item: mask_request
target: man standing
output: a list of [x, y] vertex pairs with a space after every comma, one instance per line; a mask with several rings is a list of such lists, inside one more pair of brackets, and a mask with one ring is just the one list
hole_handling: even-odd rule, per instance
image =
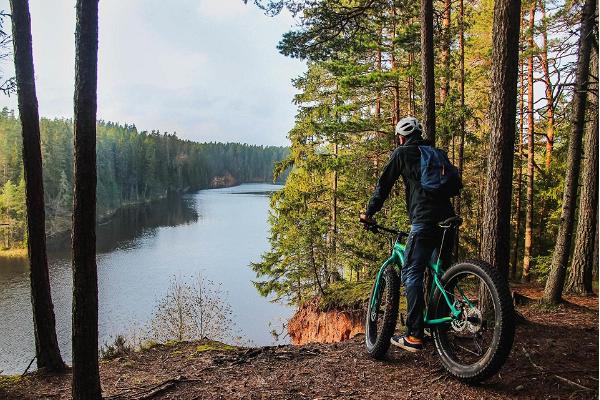
[[[406, 201], [411, 227], [406, 244], [406, 261], [402, 268], [401, 278], [406, 290], [407, 307], [406, 334], [393, 336], [390, 343], [409, 351], [416, 352], [423, 348], [424, 272], [432, 257], [436, 257], [443, 232], [437, 223], [455, 215], [449, 196], [434, 194], [424, 189], [421, 184], [421, 150], [419, 146], [432, 146], [432, 143], [422, 139], [422, 126], [416, 118], [409, 116], [399, 121], [395, 129], [400, 145], [392, 154], [378, 182], [375, 190], [368, 204], [366, 212], [360, 215], [360, 220], [368, 225], [377, 223], [373, 217], [382, 207], [398, 177], [402, 176], [405, 188]], [[454, 233], [448, 232], [445, 239], [441, 258], [445, 265], [450, 261]]]

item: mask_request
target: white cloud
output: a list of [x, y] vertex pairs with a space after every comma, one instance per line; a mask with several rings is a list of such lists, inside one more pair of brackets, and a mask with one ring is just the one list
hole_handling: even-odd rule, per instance
[[[172, 3], [161, 0], [101, 0], [100, 5], [98, 115], [102, 119], [136, 124], [139, 129], [177, 132], [181, 137], [202, 141], [236, 141], [260, 144], [287, 144], [286, 135], [293, 124], [295, 109], [291, 102], [294, 91], [289, 80], [305, 70], [304, 63], [278, 55], [276, 44], [293, 21], [286, 13], [276, 18], [267, 17], [253, 5], [246, 5], [240, 0], [181, 0]], [[74, 0], [30, 0], [38, 97], [41, 115], [49, 117], [71, 117], [74, 73]], [[0, 107], [8, 106], [16, 110], [16, 99], [12, 98], [0, 97]], [[0, 0], [0, 9], [8, 9], [8, 0]], [[2, 67], [12, 73], [11, 60]]]
[[230, 20], [248, 14], [247, 6], [244, 6], [242, 0], [200, 0], [197, 10], [200, 15], [214, 20], [223, 21]]

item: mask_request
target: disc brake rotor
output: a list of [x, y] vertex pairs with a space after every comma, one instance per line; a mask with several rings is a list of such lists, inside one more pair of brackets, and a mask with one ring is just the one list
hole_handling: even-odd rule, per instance
[[464, 312], [464, 307], [463, 303], [457, 300], [458, 301], [455, 301], [453, 305], [456, 309], [461, 310], [463, 310], [460, 315], [460, 319], [456, 319], [451, 322], [451, 326], [455, 332], [462, 332], [466, 330], [468, 325], [467, 316], [466, 312]]
[[466, 326], [469, 332], [476, 333], [480, 331], [482, 327], [482, 315], [481, 311], [477, 308], [472, 307], [467, 309], [465, 313], [466, 315]]

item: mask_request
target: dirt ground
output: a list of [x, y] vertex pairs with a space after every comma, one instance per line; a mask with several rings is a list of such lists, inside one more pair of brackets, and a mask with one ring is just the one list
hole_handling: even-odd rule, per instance
[[[567, 297], [567, 302], [554, 310], [542, 310], [535, 303], [517, 307], [529, 322], [518, 326], [512, 353], [499, 375], [477, 386], [468, 386], [446, 375], [440, 365], [432, 345], [417, 356], [392, 349], [387, 361], [374, 361], [365, 354], [362, 335], [343, 343], [226, 350], [209, 350], [199, 342], [162, 346], [101, 363], [103, 395], [108, 399], [395, 399], [460, 399], [551, 398], [561, 399], [598, 398], [598, 297]], [[6, 378], [0, 381], [0, 398], [15, 399], [70, 399], [70, 374], [56, 376], [31, 374], [12, 382]], [[541, 294], [537, 289], [519, 288], [518, 292], [530, 298], [539, 298]]]

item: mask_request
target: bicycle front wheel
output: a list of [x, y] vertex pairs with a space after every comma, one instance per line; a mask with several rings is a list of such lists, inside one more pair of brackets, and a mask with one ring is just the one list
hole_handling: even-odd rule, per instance
[[399, 278], [393, 266], [388, 266], [381, 275], [379, 283], [375, 282], [372, 289], [368, 307], [365, 324], [365, 341], [368, 353], [373, 357], [377, 359], [383, 358], [389, 349], [390, 344], [390, 340], [394, 333], [397, 321], [399, 304], [400, 286]]
[[[451, 375], [468, 382], [475, 383], [486, 379], [497, 373], [506, 360], [511, 350], [514, 337], [514, 310], [508, 286], [498, 271], [489, 264], [479, 260], [469, 260], [452, 265], [444, 274], [441, 280], [443, 289], [453, 306], [461, 311], [460, 317], [450, 323], [435, 326], [432, 330], [435, 346], [444, 367]], [[450, 312], [446, 298], [438, 288], [433, 297], [430, 309], [437, 318], [450, 316]]]

